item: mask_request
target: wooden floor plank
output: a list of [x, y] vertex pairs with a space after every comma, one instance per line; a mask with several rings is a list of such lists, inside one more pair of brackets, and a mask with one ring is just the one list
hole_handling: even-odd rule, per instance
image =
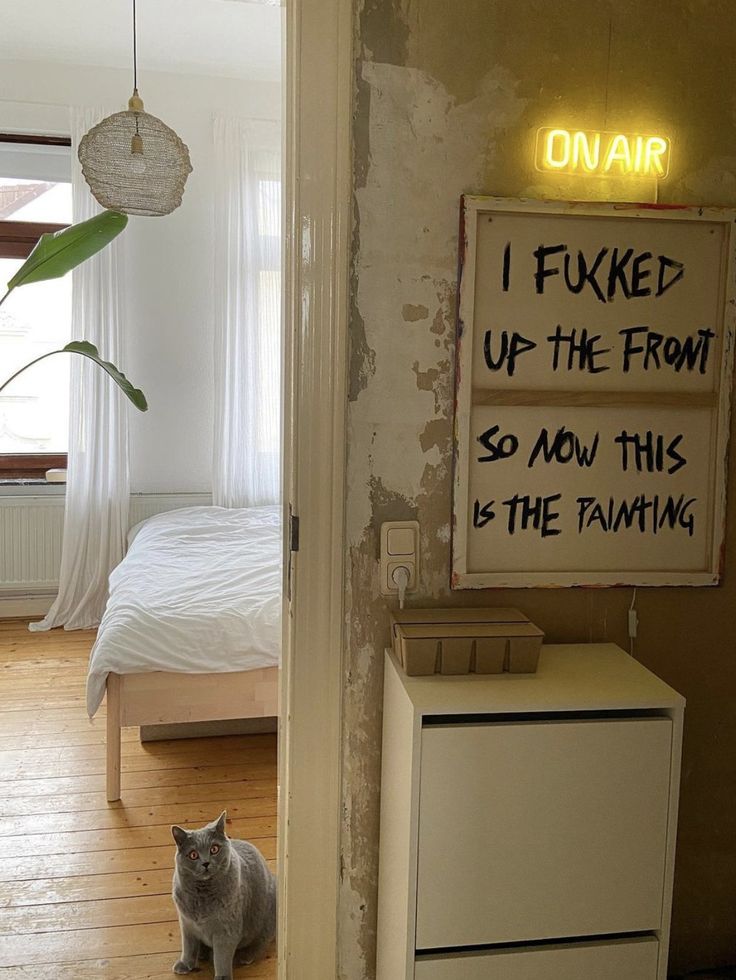
[[169, 893], [121, 898], [102, 898], [94, 902], [78, 901], [34, 906], [32, 916], [26, 907], [3, 909], [0, 918], [0, 926], [3, 936], [51, 933], [86, 929], [106, 928], [177, 921], [176, 912]]
[[[160, 826], [127, 827], [109, 830], [58, 832], [35, 836], [32, 841], [23, 835], [2, 837], [2, 847], [8, 854], [25, 853], [31, 846], [35, 856], [63, 855], [73, 851], [82, 851], [86, 853], [119, 849], [156, 847], [166, 845], [171, 839], [170, 825]], [[271, 802], [272, 816], [239, 819], [228, 823], [228, 833], [237, 838], [256, 839], [273, 836], [276, 828], [275, 803]]]
[[[61, 878], [40, 878], [29, 881], [0, 882], [0, 909], [71, 902], [95, 902], [99, 900], [132, 897], [139, 895], [167, 895], [171, 893], [172, 879], [172, 866], [149, 871], [83, 875]], [[276, 860], [267, 856], [272, 844], [268, 841], [255, 841], [256, 846], [263, 845], [264, 855], [271, 870], [275, 872]]]
[[[122, 751], [122, 772], [131, 772], [199, 766], [237, 764], [246, 759], [259, 763], [276, 763], [274, 750], [258, 745], [230, 744], [230, 738], [246, 738], [250, 736], [223, 736], [215, 740], [222, 743], [216, 746], [201, 745], [199, 739], [181, 740], [175, 745], [165, 742], [148, 743], [144, 746], [131, 742], [124, 743]], [[95, 773], [105, 775], [105, 747], [101, 745], [68, 747], [54, 745], [47, 748], [13, 751], [0, 751], [0, 784], [22, 778], [53, 776], [62, 765], [67, 774]]]
[[[48, 731], [42, 734], [54, 734], [54, 745], [58, 747], [104, 746], [106, 738], [105, 724], [101, 723], [94, 726], [90, 725], [82, 729], [68, 729], [54, 732]], [[4, 736], [0, 739], [0, 748], [4, 751], [15, 751], [33, 749], [38, 745], [40, 731], [31, 734]], [[134, 728], [121, 728], [121, 740], [123, 744], [139, 742], [139, 730]]]
[[258, 778], [246, 778], [234, 781], [235, 785], [220, 782], [175, 786], [164, 786], [136, 789], [126, 788], [125, 799], [109, 804], [103, 791], [52, 796], [40, 795], [21, 797], [0, 798], [0, 817], [24, 816], [36, 814], [45, 816], [52, 806], [54, 814], [79, 813], [96, 810], [112, 813], [124, 810], [129, 812], [141, 807], [147, 807], [198, 804], [211, 804], [208, 810], [220, 812], [225, 807], [223, 802], [234, 798], [249, 799], [273, 795], [273, 777]]
[[78, 709], [60, 708], [50, 704], [41, 712], [37, 709], [5, 711], [5, 703], [0, 700], [0, 729], [5, 733], [15, 732], [24, 734], [51, 733], [66, 731], [93, 731], [98, 728], [104, 729], [106, 716], [104, 704], [91, 721], [85, 713], [80, 713]]
[[79, 671], [82, 662], [80, 658], [75, 663], [58, 666], [54, 670], [41, 667], [11, 670], [6, 667], [0, 669], [0, 679], [2, 683], [4, 696], [15, 691], [27, 691], [31, 692], [51, 689], [55, 694], [63, 689], [67, 691], [77, 692], [84, 688]]
[[141, 872], [173, 868], [173, 854], [171, 846], [161, 846], [96, 852], [72, 852], [62, 855], [38, 855], [9, 856], [0, 863], [0, 882], [26, 881], [47, 878], [63, 878], [76, 876], [101, 875], [129, 872]]
[[[54, 812], [28, 816], [0, 817], [0, 837], [47, 835], [63, 832], [99, 831], [158, 826], [170, 827], [174, 822], [184, 826], [199, 827], [217, 818], [219, 814], [213, 804], [198, 803], [178, 804], [159, 806], [127, 807], [75, 812]], [[277, 812], [272, 793], [265, 793], [259, 797], [247, 799], [229, 800], [227, 805], [228, 821], [273, 816]]]
[[[88, 720], [76, 725], [72, 722], [55, 722], [42, 719], [23, 725], [24, 734], [12, 735], [0, 734], [0, 750], [5, 751], [31, 750], [37, 748], [39, 743], [38, 734], [54, 734], [53, 744], [57, 747], [88, 746], [104, 746], [106, 737], [105, 719], [96, 717], [93, 723]], [[140, 730], [136, 728], [121, 728], [121, 742], [140, 745]], [[152, 740], [143, 744], [144, 751], [153, 751], [158, 744], [166, 751], [166, 746], [172, 746], [175, 741], [180, 749], [184, 740]], [[249, 757], [258, 749], [258, 742], [244, 744]], [[14, 729], [22, 727], [14, 717]], [[2, 730], [2, 716], [0, 712], [0, 730]], [[272, 749], [269, 754], [269, 758], [275, 757]], [[235, 738], [239, 736], [217, 736], [219, 737]], [[213, 741], [213, 747], [217, 747], [217, 743]], [[124, 748], [123, 752], [131, 752]]]
[[[31, 711], [38, 706], [39, 696], [21, 691], [14, 694], [10, 691], [3, 691], [3, 715], [10, 715], [15, 711]], [[87, 700], [83, 693], [75, 694], [62, 693], [54, 696], [54, 707], [59, 708], [66, 708], [70, 711], [76, 711], [82, 718], [87, 712]]]
[[[108, 805], [104, 790], [105, 708], [90, 722], [86, 715], [85, 674], [94, 632], [29, 633], [25, 621], [0, 622], [0, 966], [0, 980], [168, 980], [178, 952], [179, 932], [170, 891], [175, 851], [170, 830], [171, 823], [200, 827], [227, 808], [229, 834], [252, 839], [274, 870], [276, 853], [276, 745], [274, 735], [236, 736], [140, 744], [136, 728], [123, 733], [124, 799]], [[272, 980], [277, 975], [274, 952], [264, 962], [236, 971], [235, 976]], [[212, 969], [207, 965], [200, 974], [204, 979]]]
[[171, 921], [163, 923], [153, 923], [134, 926], [76, 930], [57, 933], [11, 935], [4, 937], [0, 946], [0, 966], [12, 966], [42, 963], [73, 963], [94, 958], [123, 957], [133, 949], [145, 948], [151, 953], [163, 953], [176, 954], [179, 948], [180, 938], [178, 924]]
[[24, 651], [11, 652], [3, 649], [2, 653], [3, 661], [0, 667], [0, 683], [5, 676], [25, 672], [38, 672], [39, 667], [57, 671], [71, 667], [78, 668], [80, 659], [86, 663], [88, 658], [88, 651], [85, 646], [80, 644], [78, 652], [65, 650], [63, 656], [55, 657], [47, 657], [41, 656], [31, 657]]
[[[130, 848], [106, 851], [72, 852], [64, 854], [9, 856], [0, 861], [0, 882], [31, 880], [39, 878], [62, 878], [71, 876], [154, 870], [173, 867], [173, 852], [171, 846]], [[276, 843], [275, 836], [252, 839], [254, 844], [268, 859], [276, 857]]]
[[[250, 765], [204, 766], [136, 771], [128, 772], [125, 781], [126, 794], [133, 789], [213, 783], [234, 783], [247, 779], [249, 775], [261, 779], [274, 774], [275, 765], [263, 763]], [[0, 806], [3, 799], [32, 795], [56, 796], [79, 792], [91, 792], [99, 789], [101, 784], [101, 774], [45, 777], [19, 779], [12, 781], [0, 781]]]
[[[90, 960], [73, 964], [43, 964], [0, 969], [0, 980], [171, 980], [173, 975], [171, 969], [174, 958], [168, 953], [163, 953]], [[240, 967], [233, 972], [236, 980], [271, 980], [276, 976], [275, 953], [271, 952], [268, 958], [248, 967]], [[201, 967], [199, 972], [192, 975], [203, 980], [211, 976], [206, 967]]]
[[[27, 881], [0, 882], [0, 919], [4, 924], [5, 910], [29, 906], [36, 906], [70, 902], [94, 902], [107, 899], [129, 898], [144, 895], [170, 895], [172, 884], [172, 867], [140, 872], [124, 872], [108, 874], [96, 874], [59, 878], [39, 878]], [[29, 915], [27, 908], [24, 914]]]

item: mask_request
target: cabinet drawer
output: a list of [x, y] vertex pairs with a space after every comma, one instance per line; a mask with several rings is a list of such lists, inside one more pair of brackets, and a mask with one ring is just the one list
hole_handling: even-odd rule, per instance
[[668, 807], [672, 724], [668, 717], [624, 718], [617, 719], [552, 721], [429, 727], [423, 729], [420, 778], [416, 949], [505, 943], [563, 937], [654, 931], [661, 925]]
[[625, 980], [656, 980], [658, 964], [658, 942], [653, 936], [636, 940], [626, 940], [597, 944], [582, 944], [531, 949], [500, 950], [483, 953], [446, 955], [416, 960], [414, 980]]

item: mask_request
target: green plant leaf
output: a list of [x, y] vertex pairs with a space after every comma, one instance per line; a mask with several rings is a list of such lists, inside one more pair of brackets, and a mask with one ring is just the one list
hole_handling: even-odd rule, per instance
[[92, 360], [107, 372], [137, 409], [143, 412], [147, 411], [148, 407], [147, 401], [143, 391], [135, 387], [119, 369], [112, 363], [103, 359], [95, 345], [86, 341], [73, 341], [64, 346], [63, 351], [80, 354]]
[[113, 211], [105, 211], [88, 220], [71, 226], [53, 234], [43, 234], [26, 261], [7, 284], [8, 292], [22, 285], [61, 277], [106, 246], [127, 227], [128, 215]]
[[135, 388], [122, 372], [117, 369], [111, 362], [102, 359], [95, 345], [85, 341], [72, 341], [63, 348], [45, 353], [36, 358], [19, 369], [12, 375], [0, 384], [0, 393], [6, 388], [21, 374], [39, 362], [57, 354], [68, 352], [80, 354], [92, 360], [110, 375], [133, 404], [137, 408], [141, 411], [147, 411], [148, 407], [144, 393], [139, 389]]

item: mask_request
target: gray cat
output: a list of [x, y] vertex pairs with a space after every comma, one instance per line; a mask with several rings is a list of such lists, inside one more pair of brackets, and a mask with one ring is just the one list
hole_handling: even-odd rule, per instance
[[179, 917], [182, 941], [182, 958], [172, 967], [175, 974], [186, 974], [196, 969], [198, 960], [206, 958], [212, 949], [215, 980], [231, 980], [234, 960], [248, 965], [263, 953], [276, 934], [276, 881], [259, 851], [249, 842], [229, 839], [225, 833], [226, 811], [217, 820], [200, 829], [189, 831], [177, 826], [171, 828], [177, 846], [176, 865], [173, 881], [173, 896]]

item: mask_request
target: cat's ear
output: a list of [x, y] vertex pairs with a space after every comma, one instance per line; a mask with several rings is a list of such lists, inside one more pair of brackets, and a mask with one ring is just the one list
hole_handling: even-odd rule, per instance
[[182, 828], [175, 825], [171, 827], [172, 834], [177, 846], [181, 846], [186, 840], [188, 836], [187, 832]]
[[215, 832], [222, 836], [226, 836], [226, 826], [227, 812], [228, 811], [224, 810], [216, 822], [215, 827]]

